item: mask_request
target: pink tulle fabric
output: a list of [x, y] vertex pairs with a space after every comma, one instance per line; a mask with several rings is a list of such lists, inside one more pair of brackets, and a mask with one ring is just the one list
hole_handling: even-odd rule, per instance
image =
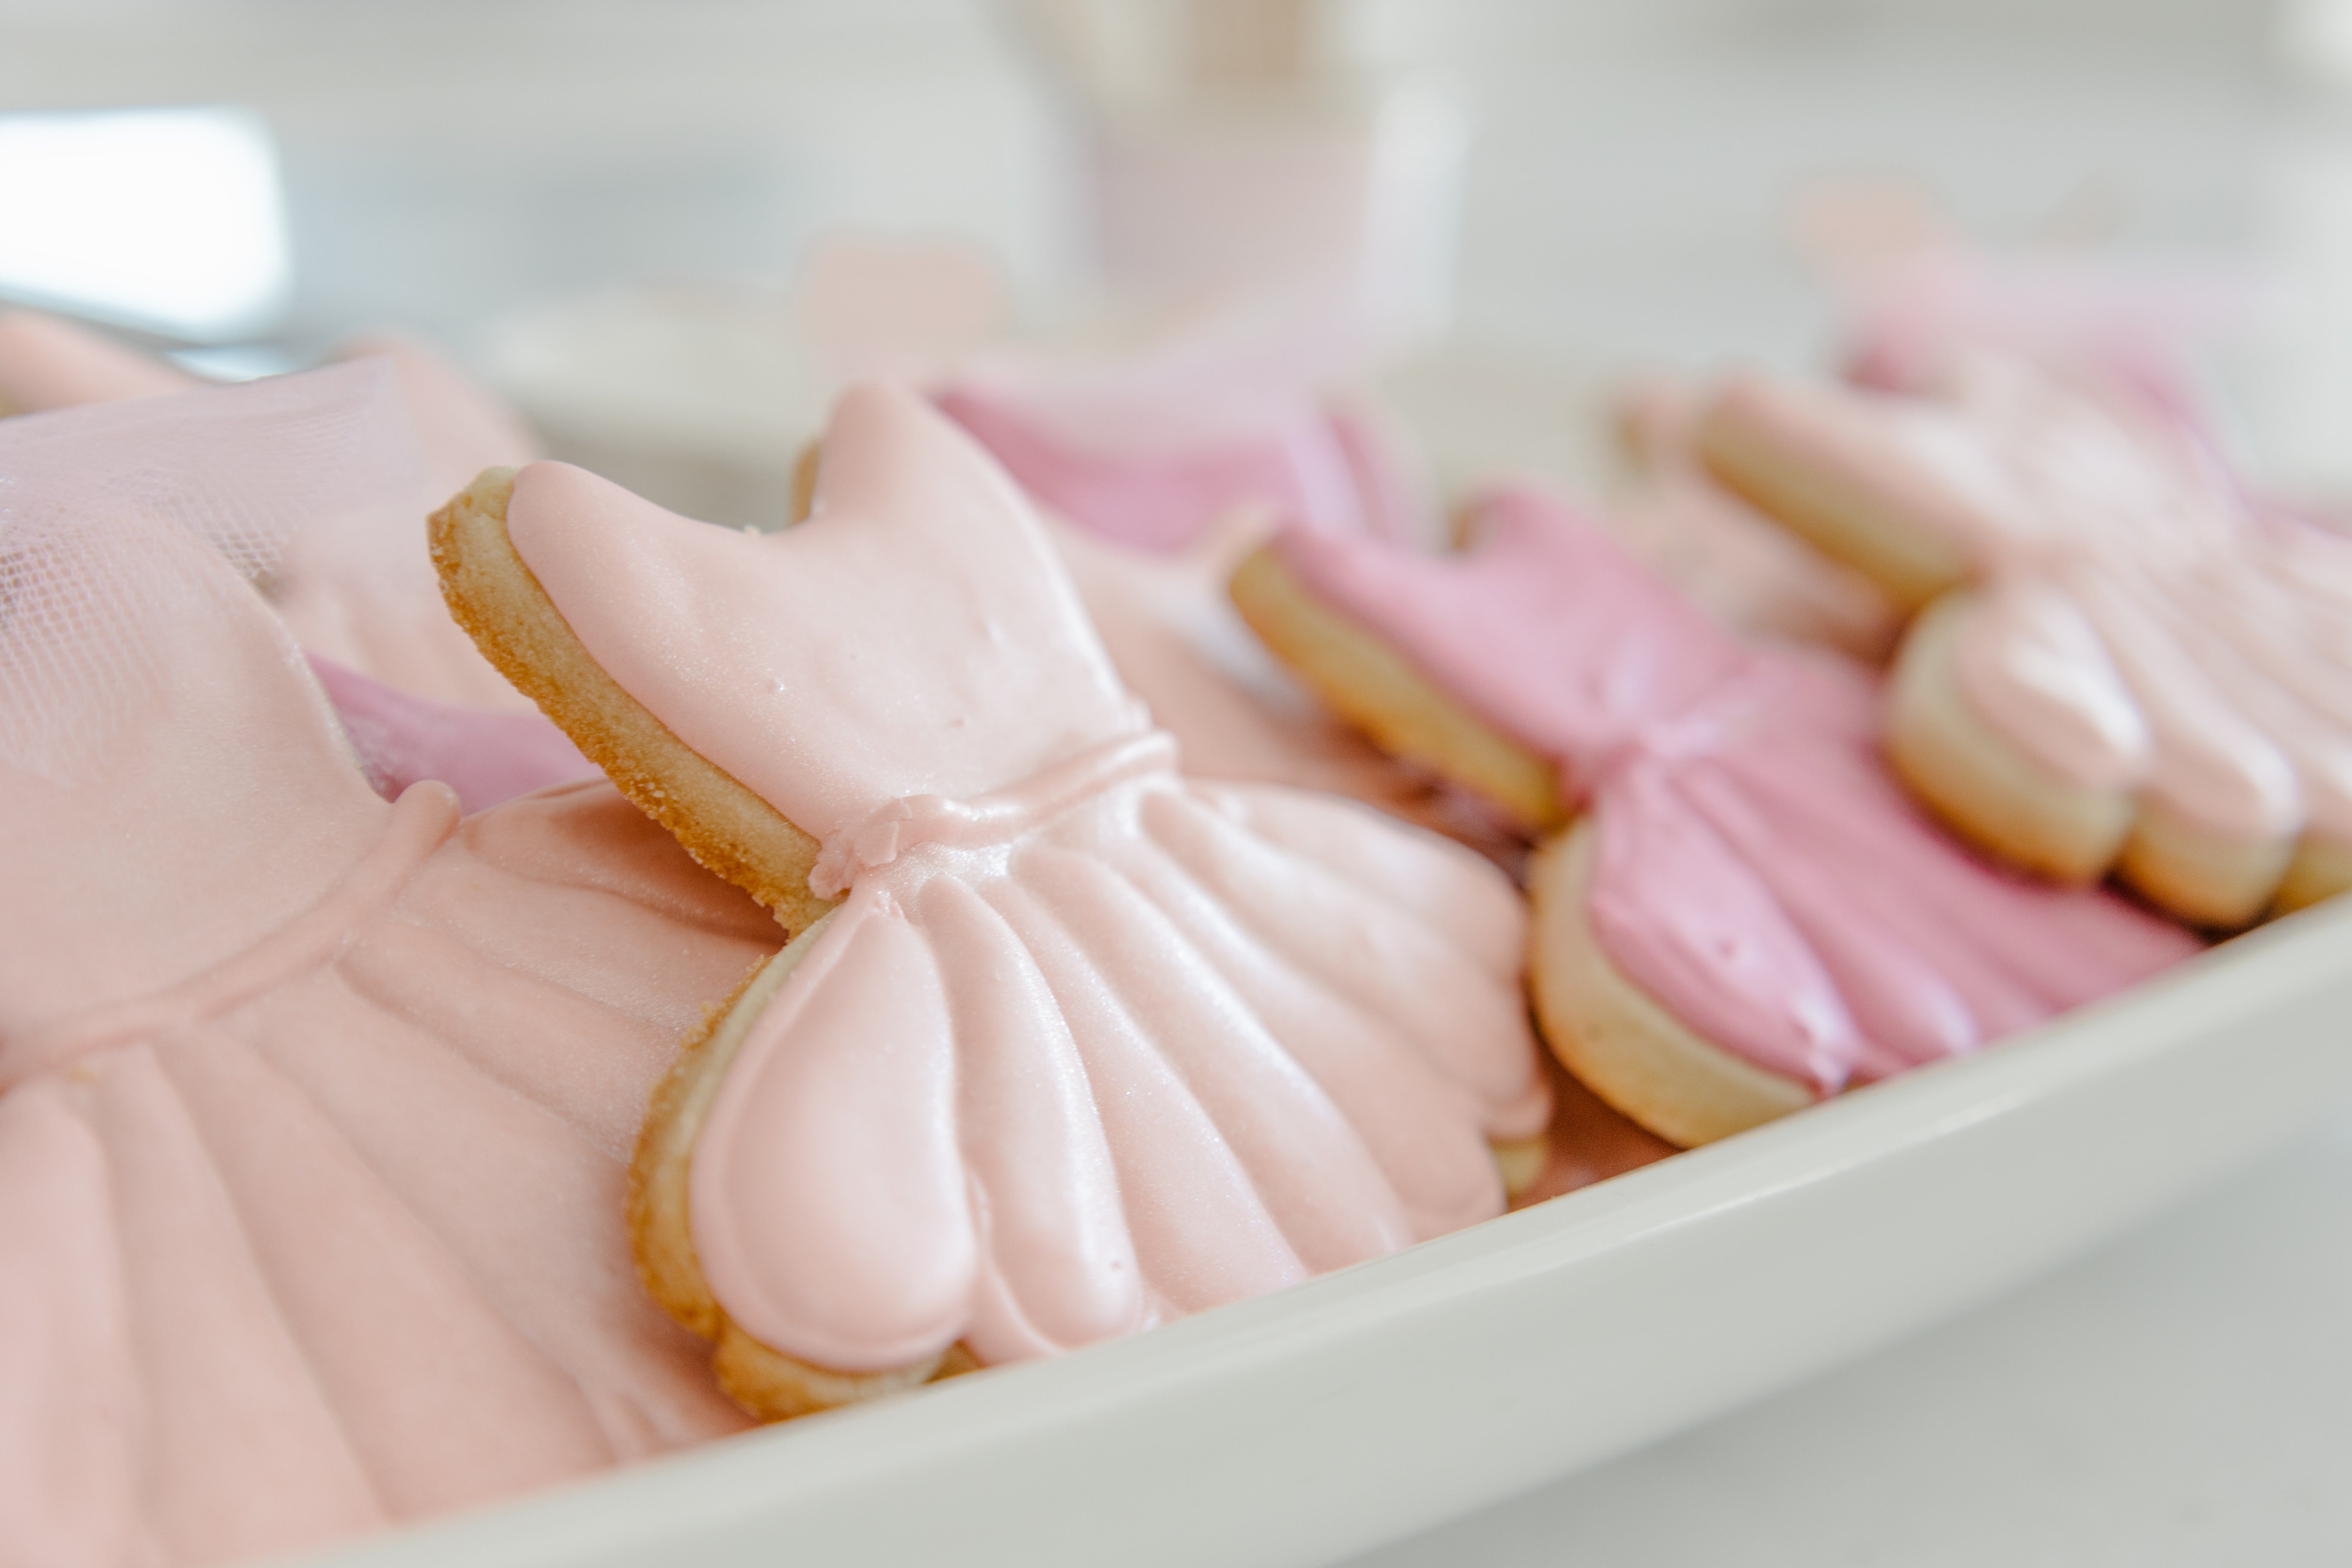
[[[336, 502], [289, 521], [273, 536], [262, 584], [279, 614], [315, 659], [373, 777], [390, 790], [427, 776], [451, 783], [469, 812], [551, 783], [594, 776], [596, 770], [486, 661], [442, 605], [424, 542], [424, 517], [486, 467], [522, 464], [536, 456], [535, 444], [509, 409], [425, 344], [395, 333], [357, 337], [339, 349], [339, 359], [388, 365], [398, 397], [380, 416], [385, 443], [402, 454], [396, 475], [379, 463]], [[0, 316], [0, 411], [38, 412], [195, 391], [205, 384], [168, 364], [54, 318], [18, 310]], [[260, 565], [248, 550], [238, 559], [251, 572]]]
[[302, 656], [247, 581], [305, 520], [352, 509], [410, 473], [386, 370], [362, 364], [281, 381], [1, 422], [0, 430], [0, 1563], [144, 1565], [245, 1562], [503, 1497], [741, 1427], [694, 1344], [660, 1317], [636, 1283], [622, 1218], [627, 1153], [648, 1092], [685, 1033], [778, 942], [773, 924], [599, 782], [562, 786], [464, 820], [445, 784], [418, 783], [387, 805], [362, 779]]
[[1503, 491], [1479, 504], [1479, 546], [1466, 558], [1428, 558], [1368, 542], [1294, 531], [1280, 542], [1286, 561], [1323, 597], [1382, 638], [1501, 731], [1559, 762], [1563, 784], [1598, 835], [1587, 908], [1599, 946], [1624, 974], [1700, 1035], [1822, 1093], [1970, 1049], [2125, 986], [2197, 950], [2194, 940], [2104, 892], [2052, 889], [2007, 875], [1971, 857], [1930, 824], [1885, 773], [1876, 754], [1877, 681], [1843, 660], [1745, 647], [1711, 624], [1567, 508], [1530, 491]]

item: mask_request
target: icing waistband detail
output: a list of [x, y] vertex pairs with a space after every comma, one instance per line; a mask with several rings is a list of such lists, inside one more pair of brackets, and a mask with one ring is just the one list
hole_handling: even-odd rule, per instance
[[347, 942], [355, 927], [399, 894], [418, 868], [454, 832], [461, 817], [457, 795], [446, 784], [425, 780], [409, 787], [393, 805], [383, 836], [313, 905], [242, 952], [162, 992], [59, 1019], [0, 1044], [0, 1092], [86, 1055], [197, 1025], [279, 984], [285, 978], [327, 961]]
[[894, 798], [862, 815], [826, 837], [808, 877], [810, 889], [822, 899], [840, 898], [861, 873], [879, 870], [920, 845], [934, 843], [972, 849], [1009, 842], [1048, 817], [1143, 773], [1173, 771], [1178, 758], [1177, 742], [1166, 731], [1150, 730], [1099, 744], [1012, 785], [964, 802], [929, 794]]

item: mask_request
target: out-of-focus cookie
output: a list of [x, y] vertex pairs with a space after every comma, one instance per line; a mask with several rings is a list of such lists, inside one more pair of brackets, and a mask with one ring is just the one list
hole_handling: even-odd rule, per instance
[[938, 405], [987, 447], [1041, 507], [1097, 538], [1150, 553], [1177, 553], [1240, 510], [1270, 512], [1303, 526], [1401, 540], [1430, 540], [1438, 521], [1401, 435], [1367, 405], [1329, 389], [1362, 353], [1352, 333], [1310, 311], [1275, 321], [1245, 310], [1181, 325], [1129, 352], [1084, 356], [1003, 351], [972, 360], [936, 391]]
[[1546, 1037], [1565, 1066], [1611, 1104], [1659, 1135], [1687, 1146], [1740, 1131], [1846, 1087], [1978, 1047], [2122, 987], [2196, 950], [2187, 935], [2106, 894], [2037, 885], [1987, 866], [1940, 833], [1885, 775], [1876, 758], [1876, 681], [1833, 658], [1744, 647], [1679, 600], [1592, 527], [1536, 493], [1507, 490], [1481, 500], [1470, 554], [1438, 558], [1331, 535], [1288, 532], [1235, 575], [1235, 600], [1270, 645], [1339, 710], [1465, 784], [1496, 792], [1530, 827], [1560, 826], [1532, 865], [1531, 982]]
[[1619, 447], [1632, 474], [1597, 520], [1642, 561], [1720, 624], [1745, 637], [1826, 647], [1873, 665], [1885, 663], [1898, 641], [1903, 617], [1874, 584], [1853, 568], [1815, 551], [1712, 480], [1697, 459], [1693, 442], [1706, 392], [1699, 386], [1649, 376], [1621, 388], [1614, 411]]
[[646, 1279], [676, 1319], [716, 1340], [718, 1372], [748, 1409], [781, 1417], [980, 1364], [1050, 1353], [1269, 1289], [1501, 1212], [1507, 1191], [1495, 1150], [1540, 1135], [1548, 1103], [1517, 983], [1525, 916], [1505, 879], [1468, 851], [1328, 795], [1182, 780], [1174, 746], [1119, 685], [1038, 522], [1009, 479], [954, 427], [905, 391], [869, 385], [846, 394], [826, 434], [812, 518], [774, 535], [695, 524], [561, 464], [485, 477], [435, 521], [435, 551], [457, 616], [636, 801], [795, 930], [794, 941], [690, 1053], [656, 1102], [639, 1142], [634, 1220]]
[[1706, 417], [1701, 447], [1713, 471], [1764, 510], [1875, 578], [1905, 604], [1923, 608], [1898, 660], [1887, 727], [1888, 753], [1911, 786], [1971, 841], [2044, 876], [2085, 882], [2112, 870], [2157, 905], [2194, 924], [2224, 929], [2352, 887], [2352, 542], [2251, 500], [2190, 427], [2105, 389], [2067, 383], [2020, 360], [1959, 353], [1930, 395], [1909, 396], [1741, 376], [1724, 384]]

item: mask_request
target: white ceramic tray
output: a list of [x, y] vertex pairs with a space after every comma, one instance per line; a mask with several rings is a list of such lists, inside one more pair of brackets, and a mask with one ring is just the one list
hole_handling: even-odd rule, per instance
[[2352, 1092], [2352, 899], [2243, 937], [2129, 995], [1967, 1061], [1931, 1068], [1391, 1258], [1059, 1361], [990, 1373], [872, 1406], [768, 1430], [479, 1515], [381, 1539], [328, 1560], [344, 1568], [793, 1564], [1269, 1565], [1327, 1563], [1592, 1464], [1867, 1351], [2013, 1285], [2333, 1112]]

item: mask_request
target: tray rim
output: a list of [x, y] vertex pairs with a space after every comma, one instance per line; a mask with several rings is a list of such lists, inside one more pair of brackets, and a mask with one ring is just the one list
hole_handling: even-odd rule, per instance
[[[1262, 1537], [1128, 1555], [1131, 1561], [1307, 1563], [1351, 1553], [1606, 1458], [1891, 1341], [2022, 1280], [2326, 1117], [2352, 1089], [2352, 899], [2291, 916], [2192, 958], [2130, 992], [2070, 1014], [1979, 1055], [1923, 1069], [1393, 1255], [1051, 1362], [1008, 1367], [849, 1410], [720, 1440], [541, 1494], [373, 1537], [305, 1561], [336, 1568], [506, 1568], [670, 1562], [690, 1545], [703, 1563], [756, 1561], [813, 1521], [812, 1561], [916, 1561], [885, 1546], [905, 1533], [908, 1488], [956, 1493], [958, 1471], [992, 1472], [1016, 1447], [1062, 1452], [1098, 1489], [1076, 1506], [1090, 1519], [1114, 1491], [1140, 1486], [1138, 1460], [1166, 1453], [1218, 1460], [1185, 1426], [1222, 1428], [1215, 1389], [1271, 1387], [1257, 1418], [1310, 1435], [1322, 1418], [1297, 1398], [1335, 1376], [1332, 1412], [1347, 1408], [1349, 1346], [1411, 1361], [1464, 1325], [1508, 1321], [1516, 1298], [1572, 1300], [1579, 1281], [1655, 1295], [1661, 1258], [1700, 1258], [1786, 1225], [1773, 1211], [1793, 1211], [1801, 1241], [1823, 1194], [1865, 1203], [1873, 1181], [1992, 1137], [2050, 1154], [2053, 1136], [2035, 1128], [2053, 1110], [2088, 1152], [2157, 1148], [2162, 1129], [2100, 1110], [2106, 1087], [2137, 1077], [2180, 1101], [2166, 1072], [2200, 1087], [2235, 1046], [2286, 1065], [2218, 1107], [2220, 1125], [2169, 1163], [2057, 1201], [2083, 1212], [1990, 1268], [1940, 1280], [1868, 1333], [1837, 1345], [1802, 1345], [1754, 1373], [1662, 1394], [1654, 1411], [1616, 1419], [1528, 1463], [1506, 1455], [1486, 1486], [1456, 1474], [1412, 1497], [1380, 1497], [1360, 1529], [1329, 1529], [1328, 1500], [1285, 1525], [1281, 1495], [1224, 1497]], [[951, 1536], [966, 1562], [1098, 1562], [1100, 1550], [1067, 1550], [1082, 1529], [1019, 1528], [1018, 1510], [999, 1510]], [[1321, 1432], [1360, 1454], [1379, 1432]], [[851, 1528], [863, 1517], [887, 1528], [862, 1546]], [[1247, 1447], [1264, 1436], [1226, 1431], [1218, 1439]], [[1170, 1431], [1153, 1430], [1150, 1412], [1168, 1412]], [[1184, 1527], [1214, 1539], [1215, 1520]]]

